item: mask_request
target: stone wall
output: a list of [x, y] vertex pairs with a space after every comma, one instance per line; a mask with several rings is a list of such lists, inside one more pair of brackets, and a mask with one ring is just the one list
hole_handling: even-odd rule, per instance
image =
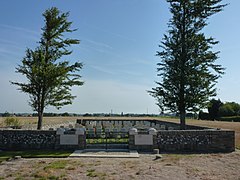
[[55, 149], [56, 139], [56, 131], [47, 131], [27, 130], [0, 130], [0, 149], [3, 150], [23, 150], [42, 149]]
[[[151, 141], [151, 146], [147, 139], [142, 143], [138, 143], [137, 141], [142, 132], [138, 132], [137, 130], [133, 128], [134, 132], [130, 130], [129, 135], [129, 149], [133, 150], [146, 151], [153, 151], [154, 149], [158, 149], [162, 152], [171, 152], [175, 153], [180, 152], [208, 152], [206, 153], [213, 152], [231, 152], [235, 150], [235, 132], [228, 130], [217, 130], [213, 129], [207, 130], [167, 130], [159, 131], [155, 133], [151, 133], [150, 131], [145, 133], [146, 135], [151, 136], [152, 134]], [[144, 136], [144, 134], [141, 135]]]
[[231, 152], [235, 150], [235, 133], [234, 131], [226, 130], [190, 130], [182, 131], [175, 130], [171, 131], [159, 131], [157, 135], [157, 143], [158, 147], [160, 150], [160, 152]]
[[62, 144], [60, 139], [64, 136], [68, 136], [64, 134], [57, 134], [57, 131], [51, 130], [0, 130], [0, 150], [38, 150], [45, 149], [43, 150], [59, 149], [84, 149], [86, 146], [86, 139], [85, 134], [77, 134], [75, 135], [77, 140], [76, 144]]
[[[134, 128], [129, 131], [129, 149], [135, 149], [141, 151], [151, 151], [154, 149], [158, 149], [162, 152], [231, 152], [235, 150], [235, 132], [228, 130], [216, 130], [212, 129], [208, 130], [169, 130], [157, 131], [153, 128], [151, 128], [146, 132], [144, 133]], [[68, 131], [60, 128], [58, 131], [54, 131], [48, 130], [49, 131], [27, 130], [0, 130], [0, 150], [21, 150], [44, 149], [82, 149], [86, 148], [86, 135], [84, 131], [80, 129], [77, 129], [73, 131]], [[72, 139], [68, 140], [71, 135]]]

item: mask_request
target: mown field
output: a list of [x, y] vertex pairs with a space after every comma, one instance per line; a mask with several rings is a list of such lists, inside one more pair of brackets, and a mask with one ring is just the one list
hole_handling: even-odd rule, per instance
[[[235, 132], [235, 144], [238, 149], [240, 149], [240, 122], [234, 122], [214, 121], [207, 121], [199, 120], [187, 119], [186, 122], [187, 124], [192, 125], [208, 127], [226, 129], [234, 130]], [[55, 124], [70, 123], [75, 123], [77, 118], [78, 119], [83, 119], [87, 118], [96, 119], [120, 119], [124, 120], [125, 118], [129, 119], [129, 117], [45, 117], [43, 121], [43, 125]], [[37, 127], [37, 117], [18, 117], [19, 120], [21, 125], [26, 125], [30, 124], [36, 127]], [[179, 121], [178, 119], [174, 118], [162, 118], [142, 117], [131, 117], [132, 120], [148, 120], [155, 119], [165, 121], [178, 123]], [[4, 118], [0, 116], [0, 128], [3, 124]]]

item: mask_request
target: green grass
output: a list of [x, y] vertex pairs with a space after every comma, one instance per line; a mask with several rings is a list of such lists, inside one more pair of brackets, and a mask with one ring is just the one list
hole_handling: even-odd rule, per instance
[[95, 169], [90, 169], [88, 170], [87, 171], [87, 175], [86, 173], [87, 176], [92, 178], [97, 177], [100, 179], [106, 179], [104, 178], [108, 175], [106, 173], [102, 172], [96, 172]]
[[109, 144], [118, 143], [128, 143], [128, 138], [118, 138], [120, 139], [116, 138], [105, 139], [103, 138], [95, 138], [91, 139], [86, 139], [86, 142], [89, 144], [105, 144], [107, 140], [108, 145]]
[[97, 174], [95, 173], [95, 169], [91, 169], [87, 170], [87, 176], [92, 177], [97, 177]]
[[0, 162], [7, 160], [16, 156], [20, 156], [24, 158], [41, 158], [60, 157], [67, 157], [73, 152], [71, 151], [67, 151], [59, 150], [61, 151], [56, 150], [52, 151], [54, 150], [49, 151], [43, 150], [34, 150], [32, 151], [4, 151], [0, 152]]
[[240, 116], [231, 116], [229, 117], [222, 117], [218, 120], [222, 121], [235, 122], [240, 122]]
[[44, 166], [44, 170], [53, 169], [63, 169], [68, 165], [68, 161], [64, 160], [57, 160], [59, 161], [54, 161], [50, 163], [50, 164], [45, 167]]

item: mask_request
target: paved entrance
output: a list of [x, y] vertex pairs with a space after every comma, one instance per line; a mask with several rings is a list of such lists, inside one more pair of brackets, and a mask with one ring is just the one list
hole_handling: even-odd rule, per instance
[[137, 151], [131, 151], [120, 149], [112, 150], [97, 149], [93, 150], [77, 150], [72, 153], [69, 157], [85, 157], [102, 158], [139, 158], [139, 155]]
[[128, 149], [128, 147], [129, 137], [128, 132], [103, 132], [105, 131], [99, 132], [93, 132], [87, 131], [86, 136], [86, 148], [89, 149], [106, 149], [104, 150], [113, 149]]

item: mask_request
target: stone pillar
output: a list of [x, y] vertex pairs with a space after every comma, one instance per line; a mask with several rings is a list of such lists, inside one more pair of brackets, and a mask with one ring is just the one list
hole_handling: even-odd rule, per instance
[[74, 131], [67, 130], [62, 128], [58, 128], [56, 133], [57, 137], [56, 143], [55, 145], [55, 149], [85, 149], [86, 145], [86, 138], [85, 129], [83, 128], [76, 128], [76, 130]]
[[149, 135], [152, 135], [153, 137], [153, 145], [152, 149], [158, 149], [157, 136], [158, 131], [154, 128], [150, 128], [148, 131]]
[[65, 129], [63, 128], [57, 128], [56, 135], [55, 149], [60, 149], [60, 139], [61, 135], [64, 135]]
[[83, 128], [76, 128], [76, 130], [75, 134], [78, 135], [78, 149], [85, 149], [86, 147], [86, 136], [85, 129]]
[[135, 135], [139, 133], [138, 132], [136, 128], [131, 128], [129, 131], [129, 150], [136, 150], [135, 143]]
[[139, 134], [136, 128], [131, 128], [129, 132], [129, 149], [131, 150], [148, 151], [153, 151], [153, 149], [157, 149], [158, 148], [157, 141], [157, 130], [153, 128], [151, 128], [149, 129], [147, 134], [145, 133], [141, 133]]

